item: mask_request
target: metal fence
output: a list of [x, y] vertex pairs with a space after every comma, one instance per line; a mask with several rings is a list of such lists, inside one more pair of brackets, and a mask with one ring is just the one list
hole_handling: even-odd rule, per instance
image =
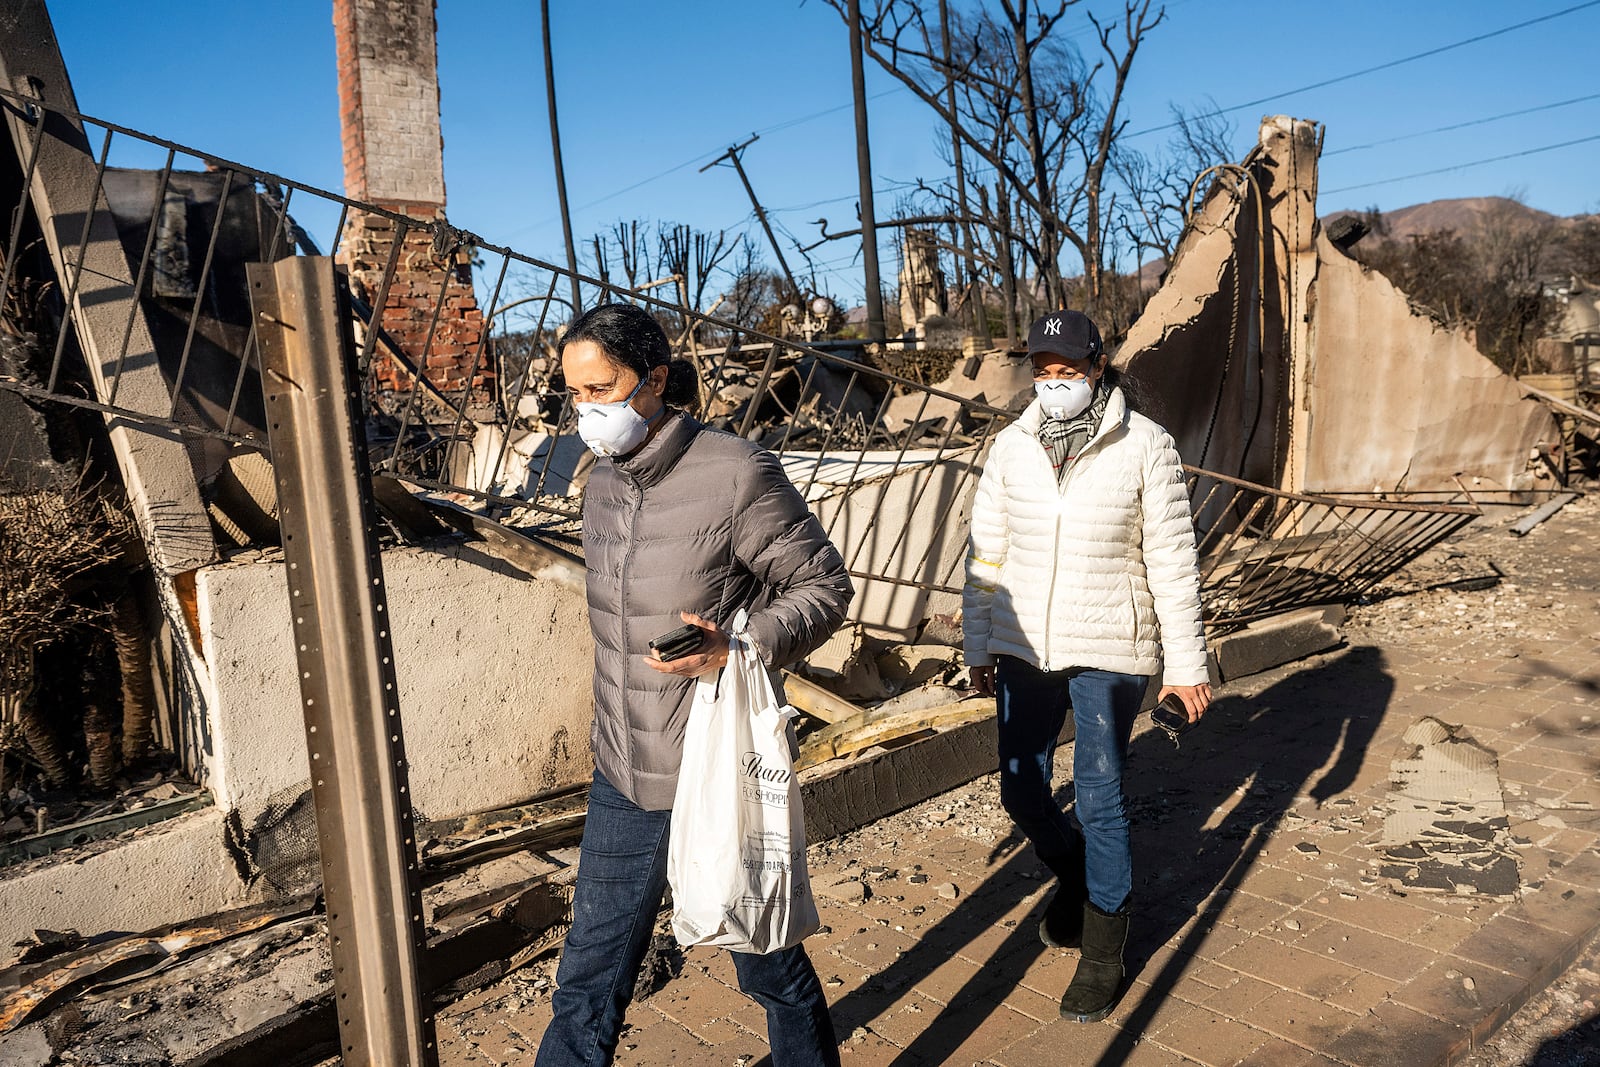
[[[231, 531], [229, 499], [250, 468], [240, 451], [267, 451], [255, 321], [250, 317], [242, 272], [246, 263], [323, 252], [350, 262], [374, 468], [520, 525], [576, 518], [588, 465], [552, 358], [557, 331], [571, 316], [568, 271], [434, 220], [412, 218], [110, 123], [3, 94], [31, 138], [22, 154], [24, 190], [34, 180], [41, 142], [80, 131], [88, 196], [79, 210], [38, 216], [26, 191], [13, 206], [4, 279], [60, 277], [59, 289], [35, 294], [43, 317], [62, 322], [48, 359], [0, 374], [0, 389], [105, 413], [118, 425], [184, 439], [205, 506]], [[997, 407], [934, 389], [867, 356], [862, 344], [810, 344], [698, 314], [694, 309], [584, 276], [585, 303], [625, 299], [651, 307], [703, 378], [704, 418], [773, 450], [844, 549], [852, 571], [863, 582], [950, 592], [960, 556], [939, 535], [956, 527], [984, 445], [1008, 415]], [[87, 300], [120, 303], [126, 319], [96, 339], [78, 335], [80, 319], [63, 311]], [[460, 351], [460, 261], [475, 262], [473, 298], [482, 322], [467, 352]], [[345, 249], [346, 236], [376, 222], [392, 235], [387, 258], [362, 268], [362, 251]], [[91, 253], [110, 236], [126, 255], [129, 278], [108, 289]], [[396, 293], [414, 246], [433, 251], [428, 291]], [[165, 404], [130, 403], [129, 379], [158, 373]], [[403, 337], [393, 321], [397, 304], [408, 305], [415, 328]], [[453, 362], [462, 385], [452, 389], [434, 370]], [[57, 271], [44, 261], [40, 238], [54, 248]]]
[[1482, 514], [1475, 504], [1427, 503], [1288, 493], [1188, 466], [1188, 481], [1201, 561], [1203, 610], [1208, 630], [1225, 630], [1293, 608], [1352, 601], [1371, 590], [1378, 582]]

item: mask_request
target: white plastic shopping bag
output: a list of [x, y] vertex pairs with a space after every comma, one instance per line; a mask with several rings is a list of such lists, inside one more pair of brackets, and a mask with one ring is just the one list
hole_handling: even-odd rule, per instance
[[779, 703], [766, 670], [742, 634], [744, 619], [742, 611], [731, 627], [729, 661], [719, 673], [699, 679], [688, 723], [672, 816], [667, 869], [674, 904], [673, 931], [680, 945], [712, 945], [742, 952], [769, 953], [796, 945], [821, 926], [807, 875], [804, 818], [788, 740], [788, 723], [796, 711]]

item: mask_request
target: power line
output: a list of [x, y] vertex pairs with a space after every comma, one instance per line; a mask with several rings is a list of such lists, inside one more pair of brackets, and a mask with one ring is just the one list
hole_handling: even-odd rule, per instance
[[1600, 134], [1581, 138], [1440, 168], [1319, 191], [1319, 195], [1339, 193], [1461, 170], [1497, 162], [1525, 157], [1600, 140]]
[[[574, 211], [584, 211], [595, 207], [692, 166], [707, 161], [725, 149], [719, 146], [624, 187], [577, 206]], [[759, 136], [783, 131], [852, 108], [853, 103], [845, 103], [775, 123], [767, 127], [752, 131]], [[905, 86], [896, 85], [867, 96], [868, 101], [877, 100], [892, 95], [909, 92]], [[513, 233], [523, 233], [548, 225], [557, 219], [549, 218], [520, 228]], [[1191, 0], [1172, 0], [1165, 6], [1169, 9], [1181, 6]], [[1066, 34], [1067, 38], [1081, 36], [1086, 30]]]
[[[1437, 55], [1600, 5], [1600, 0], [1587, 0], [1561, 10], [1441, 46], [1388, 61], [1384, 63], [1255, 99], [1192, 117], [1198, 119], [1217, 117], [1293, 95], [1337, 84]], [[1141, 130], [1126, 136], [1135, 137], [1176, 128], [1181, 123], [1175, 121]]]
[[1600, 99], [1600, 93], [1585, 96], [1508, 112], [1378, 140], [1365, 144], [1349, 146], [1322, 153], [1322, 158], [1427, 136], [1486, 124], [1510, 118], [1556, 109], [1579, 103]]
[[[726, 150], [719, 146], [624, 187], [589, 201], [574, 208], [574, 212], [588, 210], [687, 168], [707, 161]], [[753, 132], [759, 136], [788, 129], [853, 107], [853, 103], [846, 103], [780, 122]], [[902, 87], [896, 86], [868, 96], [868, 100], [876, 100], [896, 93], [908, 91]], [[525, 232], [547, 225], [556, 220], [552, 218], [530, 224], [514, 232]]]

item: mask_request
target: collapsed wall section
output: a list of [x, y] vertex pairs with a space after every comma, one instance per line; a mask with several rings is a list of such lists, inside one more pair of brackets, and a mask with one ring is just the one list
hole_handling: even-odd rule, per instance
[[[592, 644], [581, 594], [556, 582], [529, 580], [467, 544], [437, 548], [386, 549], [383, 564], [406, 739], [412, 795], [418, 819], [439, 819], [495, 808], [587, 781], [593, 764], [590, 748]], [[220, 807], [238, 810], [246, 823], [283, 793], [307, 784], [309, 773], [287, 588], [281, 560], [256, 560], [209, 567], [199, 574], [196, 588], [201, 645], [209, 665], [207, 781]]]
[[1239, 166], [1219, 167], [1206, 200], [1191, 220], [1162, 287], [1131, 329], [1114, 362], [1128, 373], [1136, 405], [1172, 432], [1186, 463], [1293, 493], [1388, 492], [1458, 488], [1457, 479], [1486, 488], [1520, 490], [1538, 487], [1544, 472], [1530, 460], [1541, 443], [1559, 441], [1554, 418], [1477, 350], [1465, 332], [1441, 327], [1412, 310], [1404, 294], [1378, 273], [1361, 267], [1328, 241], [1309, 211], [1315, 195], [1316, 124], [1275, 115], [1262, 122], [1260, 143]]
[[1516, 382], [1483, 356], [1461, 331], [1445, 328], [1412, 310], [1407, 297], [1384, 276], [1343, 254], [1324, 236], [1318, 236], [1319, 267], [1307, 373], [1311, 405], [1306, 446], [1307, 483], [1322, 491], [1455, 489], [1457, 475], [1474, 480], [1485, 489], [1526, 489], [1536, 482], [1530, 459], [1540, 442], [1560, 439], [1549, 409], [1523, 396]]
[[1180, 245], [1163, 286], [1153, 295], [1113, 360], [1126, 374], [1132, 404], [1171, 432], [1186, 462], [1262, 484], [1275, 484], [1279, 472], [1273, 468], [1273, 435], [1280, 420], [1277, 366], [1261, 362], [1259, 228], [1245, 182], [1236, 173], [1221, 177]]

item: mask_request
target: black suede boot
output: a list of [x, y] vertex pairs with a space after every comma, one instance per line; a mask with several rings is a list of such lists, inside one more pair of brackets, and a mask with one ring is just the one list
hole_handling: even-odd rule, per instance
[[1126, 903], [1117, 913], [1106, 913], [1089, 901], [1084, 906], [1081, 957], [1077, 970], [1061, 1000], [1060, 1013], [1064, 1019], [1086, 1023], [1099, 1021], [1109, 1015], [1121, 994], [1124, 974], [1123, 953], [1128, 934], [1129, 912]]
[[1060, 948], [1077, 948], [1081, 945], [1084, 917], [1084, 908], [1087, 898], [1084, 840], [1080, 834], [1075, 846], [1068, 854], [1063, 871], [1059, 872], [1056, 891], [1047, 905], [1039, 926], [1039, 935], [1044, 945]]

